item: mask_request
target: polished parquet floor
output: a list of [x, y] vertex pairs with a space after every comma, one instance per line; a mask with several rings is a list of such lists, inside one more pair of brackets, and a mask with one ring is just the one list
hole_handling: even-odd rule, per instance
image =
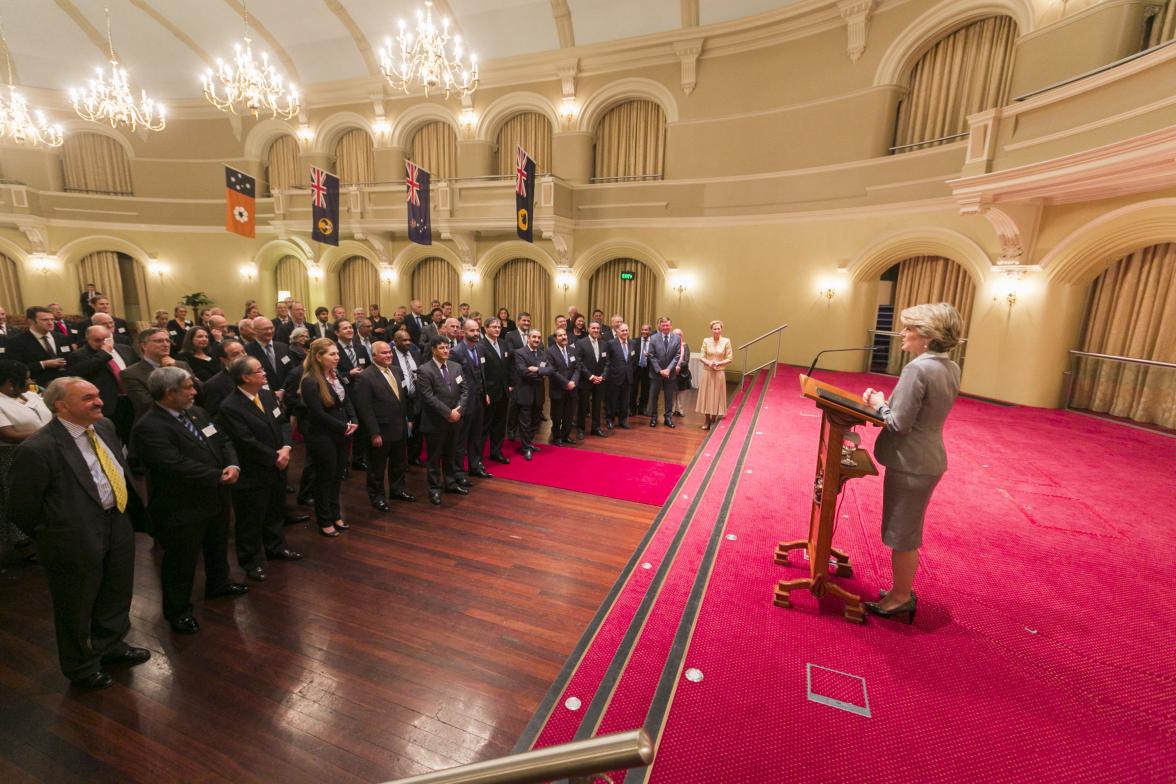
[[[188, 638], [171, 633], [159, 612], [159, 555], [147, 537], [139, 536], [130, 643], [151, 649], [152, 660], [134, 669], [112, 669], [117, 684], [99, 693], [72, 690], [57, 668], [49, 598], [41, 569], [6, 554], [0, 574], [0, 782], [376, 782], [507, 754], [605, 594], [658, 511], [653, 507], [498, 479], [480, 480], [468, 497], [446, 495], [440, 509], [427, 504], [424, 469], [411, 469], [408, 490], [419, 498], [382, 516], [368, 506], [361, 473], [344, 484], [344, 511], [353, 528], [336, 539], [325, 539], [303, 524], [287, 528], [290, 545], [307, 555], [301, 562], [270, 564], [269, 578], [240, 599], [196, 600], [201, 632]], [[646, 419], [606, 440], [589, 437], [583, 448], [687, 464], [704, 437], [687, 392], [678, 429], [649, 429]]]

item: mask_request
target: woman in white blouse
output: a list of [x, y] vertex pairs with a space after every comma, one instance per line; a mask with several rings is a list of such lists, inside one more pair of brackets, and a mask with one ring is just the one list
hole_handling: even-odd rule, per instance
[[19, 362], [8, 360], [0, 360], [0, 441], [7, 443], [19, 443], [50, 421], [52, 415], [42, 401], [40, 395], [35, 392], [28, 391], [29, 372], [26, 366]]

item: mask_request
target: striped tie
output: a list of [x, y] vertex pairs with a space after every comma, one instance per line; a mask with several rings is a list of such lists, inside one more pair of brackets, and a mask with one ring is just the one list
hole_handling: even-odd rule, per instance
[[178, 418], [188, 431], [199, 441], [203, 444], [205, 444], [206, 440], [191, 420], [186, 414], [182, 413], [177, 416]]
[[125, 512], [128, 498], [125, 480], [120, 471], [115, 466], [110, 455], [105, 448], [100, 447], [93, 427], [88, 427], [85, 431], [92, 448], [97, 456], [100, 466], [111, 486], [114, 495], [116, 507], [119, 512]]

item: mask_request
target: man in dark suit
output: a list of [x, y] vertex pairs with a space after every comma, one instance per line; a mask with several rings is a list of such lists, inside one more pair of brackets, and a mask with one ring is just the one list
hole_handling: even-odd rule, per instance
[[629, 404], [637, 359], [637, 341], [629, 339], [629, 328], [627, 324], [621, 323], [614, 329], [616, 337], [607, 343], [608, 351], [608, 363], [606, 389], [606, 415], [610, 422], [615, 419], [618, 427], [628, 429]]
[[[529, 346], [528, 334], [531, 328], [531, 315], [525, 311], [520, 311], [516, 318], [517, 329], [505, 333], [502, 338], [511, 354]], [[507, 438], [514, 439], [518, 434], [518, 412], [515, 402], [515, 397], [512, 393], [507, 412]], [[514, 388], [518, 380], [515, 374], [515, 363], [511, 362], [509, 370], [510, 374], [509, 385]], [[542, 400], [540, 400], [540, 410], [542, 407]]]
[[96, 289], [95, 283], [87, 283], [79, 298], [79, 304], [82, 314], [88, 317], [93, 315], [95, 311], [93, 301], [102, 295]]
[[204, 411], [192, 405], [197, 393], [192, 373], [178, 367], [160, 367], [150, 374], [147, 387], [154, 404], [136, 422], [132, 430], [132, 451], [147, 469], [148, 507], [157, 537], [164, 546], [161, 581], [164, 616], [178, 634], [194, 634], [200, 629], [190, 600], [198, 560], [203, 553], [207, 597], [240, 596], [248, 591], [247, 586], [231, 581], [227, 553], [230, 488], [239, 480], [240, 468], [232, 442], [210, 422]]
[[672, 325], [669, 318], [661, 317], [658, 326], [659, 332], [649, 340], [648, 359], [650, 383], [650, 398], [648, 412], [651, 427], [657, 427], [657, 407], [659, 392], [662, 397], [664, 406], [664, 424], [671, 429], [675, 427], [672, 416], [676, 391], [676, 371], [682, 347], [680, 338], [672, 333]]
[[246, 352], [261, 363], [271, 390], [280, 398], [285, 379], [294, 362], [289, 353], [289, 345], [274, 339], [274, 322], [266, 317], [256, 317], [252, 323], [255, 339], [246, 345]]
[[422, 333], [426, 325], [426, 318], [422, 311], [423, 305], [420, 300], [413, 299], [410, 303], [410, 310], [405, 319], [403, 325], [408, 332], [412, 340], [413, 344], [419, 346], [422, 338]]
[[127, 394], [131, 401], [136, 420], [153, 407], [154, 403], [147, 387], [147, 381], [152, 372], [159, 367], [178, 367], [193, 375], [192, 370], [186, 362], [176, 360], [170, 356], [170, 338], [165, 329], [153, 327], [141, 331], [137, 337], [138, 351], [142, 359], [129, 367], [121, 375]]
[[610, 324], [605, 321], [604, 312], [600, 309], [595, 309], [592, 313], [589, 323], [596, 322], [601, 325], [601, 339], [606, 343], [614, 338], [613, 330], [610, 328]]
[[421, 356], [407, 329], [400, 329], [394, 335], [395, 346], [392, 361], [401, 371], [400, 377], [404, 380], [402, 402], [406, 412], [408, 431], [406, 442], [409, 465], [422, 467], [426, 464], [420, 459], [422, 443], [421, 424], [421, 400], [416, 387], [416, 373], [421, 361]]
[[[133, 334], [127, 322], [123, 319], [116, 316], [112, 313], [112, 307], [110, 299], [104, 295], [100, 295], [93, 300], [94, 314], [101, 313], [109, 315], [114, 323], [113, 332], [117, 343], [119, 336], [123, 336], [128, 339], [133, 339]], [[96, 323], [91, 314], [91, 321], [86, 326]]]
[[7, 358], [24, 363], [28, 367], [31, 379], [41, 387], [47, 387], [51, 381], [66, 374], [67, 359], [72, 350], [72, 345], [58, 335], [54, 335], [54, 321], [52, 313], [48, 308], [34, 306], [25, 311], [29, 322], [29, 329], [8, 339], [5, 346]]
[[[5, 349], [7, 340], [16, 334], [21, 331], [9, 325], [8, 323], [6, 310], [0, 306], [0, 349]], [[0, 350], [0, 355], [6, 352]]]
[[276, 302], [275, 309], [275, 316], [271, 321], [274, 331], [275, 336], [281, 335], [291, 321], [290, 306], [286, 300]]
[[510, 349], [501, 338], [502, 322], [494, 316], [485, 322], [485, 335], [481, 342], [481, 354], [484, 358], [483, 366], [483, 377], [487, 402], [484, 416], [485, 420], [483, 441], [489, 441], [489, 458], [504, 465], [510, 462], [501, 451], [506, 431], [508, 403], [512, 388], [511, 380], [514, 368]]
[[421, 430], [426, 443], [428, 468], [427, 472], [430, 502], [440, 506], [442, 491], [468, 495], [468, 482], [463, 485], [456, 477], [456, 444], [460, 419], [468, 404], [469, 384], [462, 376], [462, 366], [449, 360], [449, 340], [438, 335], [432, 339], [430, 346], [432, 358], [420, 366], [417, 373], [417, 390], [421, 398], [422, 412]]
[[128, 646], [124, 639], [129, 629], [135, 555], [133, 520], [143, 528], [145, 520], [114, 426], [103, 418], [103, 403], [97, 387], [81, 378], [65, 377], [51, 382], [44, 395], [44, 402], [56, 417], [18, 446], [9, 473], [8, 520], [24, 533], [36, 538], [39, 558], [45, 569], [52, 600], [60, 668], [76, 687], [91, 689], [110, 687], [113, 679], [101, 667], [116, 664], [137, 665], [151, 658], [147, 649]]
[[130, 334], [117, 332], [114, 318], [107, 313], [96, 313], [88, 320], [84, 320], [76, 323], [75, 328], [79, 329], [79, 334], [84, 335], [86, 329], [90, 326], [101, 326], [107, 329], [111, 334], [115, 344], [125, 346], [134, 350], [135, 340]]
[[311, 340], [323, 338], [335, 339], [335, 332], [329, 320], [330, 311], [324, 306], [319, 306], [315, 311], [316, 320], [309, 325]]
[[384, 477], [387, 472], [389, 497], [402, 501], [414, 501], [414, 497], [406, 491], [404, 481], [407, 468], [406, 436], [408, 419], [405, 404], [404, 377], [400, 367], [393, 359], [393, 348], [382, 340], [372, 344], [373, 364], [357, 377], [354, 386], [354, 403], [362, 428], [368, 435], [366, 486], [370, 502], [377, 511], [388, 512], [385, 496]]
[[[556, 331], [562, 329], [566, 331], [569, 325], [567, 317], [561, 314], [556, 316], [555, 319]], [[546, 338], [548, 347], [554, 346], [556, 343], [556, 336], [554, 332]]]
[[440, 308], [433, 308], [430, 315], [430, 321], [422, 329], [418, 344], [424, 352], [431, 353], [431, 344], [434, 337], [444, 334], [443, 326], [445, 322], [446, 318]]
[[[371, 365], [371, 358], [367, 351], [355, 342], [355, 330], [352, 322], [344, 318], [334, 322], [333, 335], [339, 351], [339, 363], [336, 370], [337, 376], [344, 385], [349, 388], [356, 377]], [[357, 470], [366, 470], [365, 450], [361, 447], [352, 449], [351, 467]], [[369, 436], [364, 430], [361, 423], [351, 443], [361, 445], [366, 444]]]
[[[545, 398], [544, 379], [552, 375], [552, 369], [546, 353], [542, 348], [542, 333], [538, 330], [530, 330], [527, 345], [512, 352], [515, 384], [513, 395], [518, 418], [518, 431], [524, 460], [531, 461], [533, 452], [540, 450], [533, 442]], [[519, 316], [521, 322], [523, 314]]]
[[487, 360], [481, 346], [481, 334], [477, 322], [468, 318], [464, 322], [464, 338], [450, 353], [451, 361], [457, 361], [462, 367], [463, 376], [468, 380], [468, 403], [463, 409], [459, 425], [456, 450], [457, 478], [459, 482], [470, 476], [493, 478], [484, 467], [482, 453], [484, 434], [485, 411], [488, 400], [484, 375], [484, 364]]
[[[594, 320], [588, 327], [588, 336], [579, 341], [576, 348], [580, 376], [579, 389], [578, 425], [582, 434], [588, 423], [589, 412], [591, 416], [592, 435], [605, 438], [601, 417], [608, 374], [609, 354], [606, 342], [601, 339], [601, 324]], [[610, 430], [612, 424], [606, 421]]]
[[86, 331], [85, 344], [71, 353], [67, 361], [67, 371], [72, 375], [81, 377], [94, 384], [98, 389], [103, 402], [103, 414], [114, 423], [121, 440], [125, 443], [129, 440], [130, 430], [134, 417], [133, 408], [120, 375], [138, 360], [129, 347], [115, 344], [109, 330], [101, 326], [91, 326]]
[[290, 341], [290, 336], [293, 330], [300, 327], [306, 329], [310, 335], [311, 339], [317, 336], [311, 324], [305, 320], [305, 306], [300, 302], [294, 301], [289, 308], [290, 316], [289, 321], [283, 324], [281, 328], [275, 332], [275, 338], [280, 341], [288, 344]]
[[219, 357], [222, 369], [202, 385], [201, 396], [204, 410], [211, 417], [215, 417], [224, 401], [229, 398], [236, 388], [228, 369], [234, 362], [247, 354], [245, 347], [237, 338], [227, 338], [222, 342]]
[[65, 320], [62, 306], [58, 303], [51, 303], [46, 306], [52, 312], [54, 319], [53, 334], [75, 348], [84, 342], [84, 330], [80, 329], [76, 323], [69, 323]]
[[554, 335], [554, 344], [547, 349], [547, 361], [552, 370], [548, 392], [550, 403], [551, 433], [550, 443], [554, 445], [564, 444], [570, 446], [576, 445], [571, 438], [571, 431], [577, 410], [577, 390], [579, 374], [575, 351], [568, 347], [566, 329], [558, 328]]
[[290, 549], [284, 536], [286, 471], [292, 450], [291, 429], [275, 394], [266, 388], [267, 376], [259, 361], [253, 357], [241, 357], [229, 366], [228, 373], [237, 388], [220, 406], [215, 422], [231, 442], [236, 452], [241, 470], [240, 477], [231, 490], [235, 524], [235, 542], [237, 561], [249, 579], [265, 581], [267, 559], [299, 560], [303, 555]]
[[644, 323], [640, 328], [640, 335], [635, 340], [637, 351], [637, 364], [631, 394], [630, 409], [632, 414], [644, 413], [647, 408], [651, 381], [649, 371], [648, 351], [652, 333], [652, 326]]

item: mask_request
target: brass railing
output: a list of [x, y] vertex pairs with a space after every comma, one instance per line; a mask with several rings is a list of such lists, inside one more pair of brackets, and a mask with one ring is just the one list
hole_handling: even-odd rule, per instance
[[1075, 350], [1070, 350], [1070, 367], [1066, 374], [1064, 410], [1070, 408], [1073, 386], [1075, 380], [1079, 358], [1089, 358], [1131, 364], [1172, 369], [1176, 369], [1176, 363], [1165, 362], [1156, 360], [1151, 360]]
[[611, 771], [649, 766], [654, 756], [653, 743], [648, 733], [642, 728], [573, 742], [397, 780], [387, 784], [533, 784], [567, 778], [571, 784], [593, 784], [598, 775]]
[[1136, 60], [1153, 52], [1176, 44], [1176, 38], [1129, 55], [1112, 62], [1017, 96], [1013, 98], [1012, 102], [1020, 102], [1036, 96], [1079, 81], [1115, 68], [1123, 64]]
[[[735, 349], [743, 353], [743, 370], [740, 381], [741, 387], [747, 377], [767, 367], [773, 367], [772, 375], [774, 375], [774, 367], [778, 364], [783, 330], [787, 328], [789, 324], [782, 324], [739, 346]], [[753, 368], [748, 368], [749, 356], [748, 350], [754, 345], [774, 335], [777, 337], [776, 350], [773, 359], [763, 363]]]
[[926, 145], [936, 145], [941, 143], [966, 137], [970, 135], [970, 130], [958, 133], [944, 136], [938, 138], [919, 141], [906, 144], [893, 146], [888, 149], [892, 153]]

